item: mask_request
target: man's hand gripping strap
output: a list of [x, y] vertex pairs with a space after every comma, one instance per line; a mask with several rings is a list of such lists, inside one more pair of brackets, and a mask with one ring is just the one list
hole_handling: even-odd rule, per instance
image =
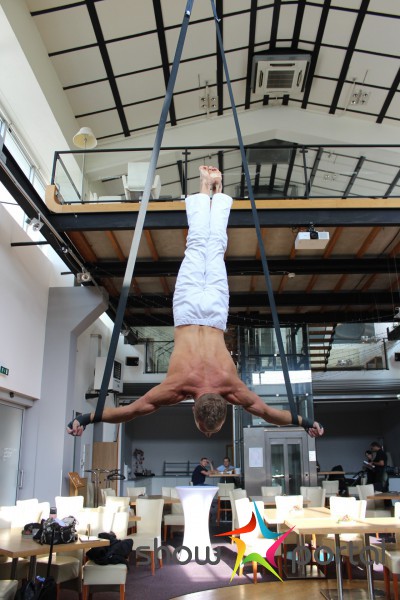
[[69, 424], [68, 422], [68, 427], [69, 429], [73, 429], [73, 424], [74, 420], [78, 421], [81, 426], [85, 429], [87, 425], [91, 423], [90, 414], [91, 413], [87, 413], [75, 417]]

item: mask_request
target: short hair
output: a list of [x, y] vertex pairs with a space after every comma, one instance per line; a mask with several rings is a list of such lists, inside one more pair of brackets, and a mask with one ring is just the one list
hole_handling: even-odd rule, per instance
[[208, 458], [207, 457], [203, 457], [200, 459], [200, 463], [201, 462], [204, 460], [208, 460]]
[[374, 441], [372, 442], [371, 442], [370, 446], [373, 447], [377, 447], [381, 448], [381, 444], [379, 442], [375, 441]]
[[224, 423], [226, 417], [227, 409], [225, 400], [221, 395], [212, 393], [207, 393], [200, 396], [196, 401], [194, 405], [194, 414], [196, 420], [201, 422], [206, 430], [210, 432], [214, 431]]
[[225, 456], [223, 460], [225, 460], [223, 461], [228, 460], [230, 463], [230, 458], [227, 456], [226, 457]]

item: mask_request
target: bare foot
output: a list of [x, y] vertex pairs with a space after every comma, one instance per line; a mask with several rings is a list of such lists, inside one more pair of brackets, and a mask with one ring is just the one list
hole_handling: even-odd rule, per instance
[[200, 193], [204, 193], [208, 195], [210, 194], [210, 189], [212, 184], [209, 172], [209, 167], [203, 165], [199, 167], [200, 177]]
[[209, 174], [211, 179], [212, 191], [214, 193], [218, 193], [222, 192], [222, 177], [221, 173], [216, 167], [210, 166], [209, 169]]

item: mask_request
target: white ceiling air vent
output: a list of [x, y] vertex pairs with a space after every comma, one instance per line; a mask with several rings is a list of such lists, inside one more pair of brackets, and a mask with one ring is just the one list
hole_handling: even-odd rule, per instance
[[256, 55], [253, 57], [252, 90], [254, 94], [263, 95], [273, 95], [276, 93], [293, 94], [303, 92], [309, 65], [311, 58], [309, 54], [294, 54], [272, 54]]

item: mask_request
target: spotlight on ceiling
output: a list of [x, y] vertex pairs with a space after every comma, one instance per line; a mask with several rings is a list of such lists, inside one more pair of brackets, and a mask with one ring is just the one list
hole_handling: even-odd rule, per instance
[[304, 250], [308, 250], [325, 249], [329, 242], [329, 232], [315, 230], [313, 223], [310, 224], [307, 232], [299, 231], [295, 240], [295, 249]]
[[38, 232], [36, 231], [40, 231], [43, 226], [44, 223], [40, 221], [40, 215], [38, 215], [38, 218], [35, 218], [27, 219], [26, 222], [28, 225], [28, 226], [32, 227], [32, 230]]
[[82, 273], [78, 273], [76, 276], [77, 282], [79, 284], [89, 283], [92, 279], [92, 278], [89, 272], [85, 270], [83, 270]]

